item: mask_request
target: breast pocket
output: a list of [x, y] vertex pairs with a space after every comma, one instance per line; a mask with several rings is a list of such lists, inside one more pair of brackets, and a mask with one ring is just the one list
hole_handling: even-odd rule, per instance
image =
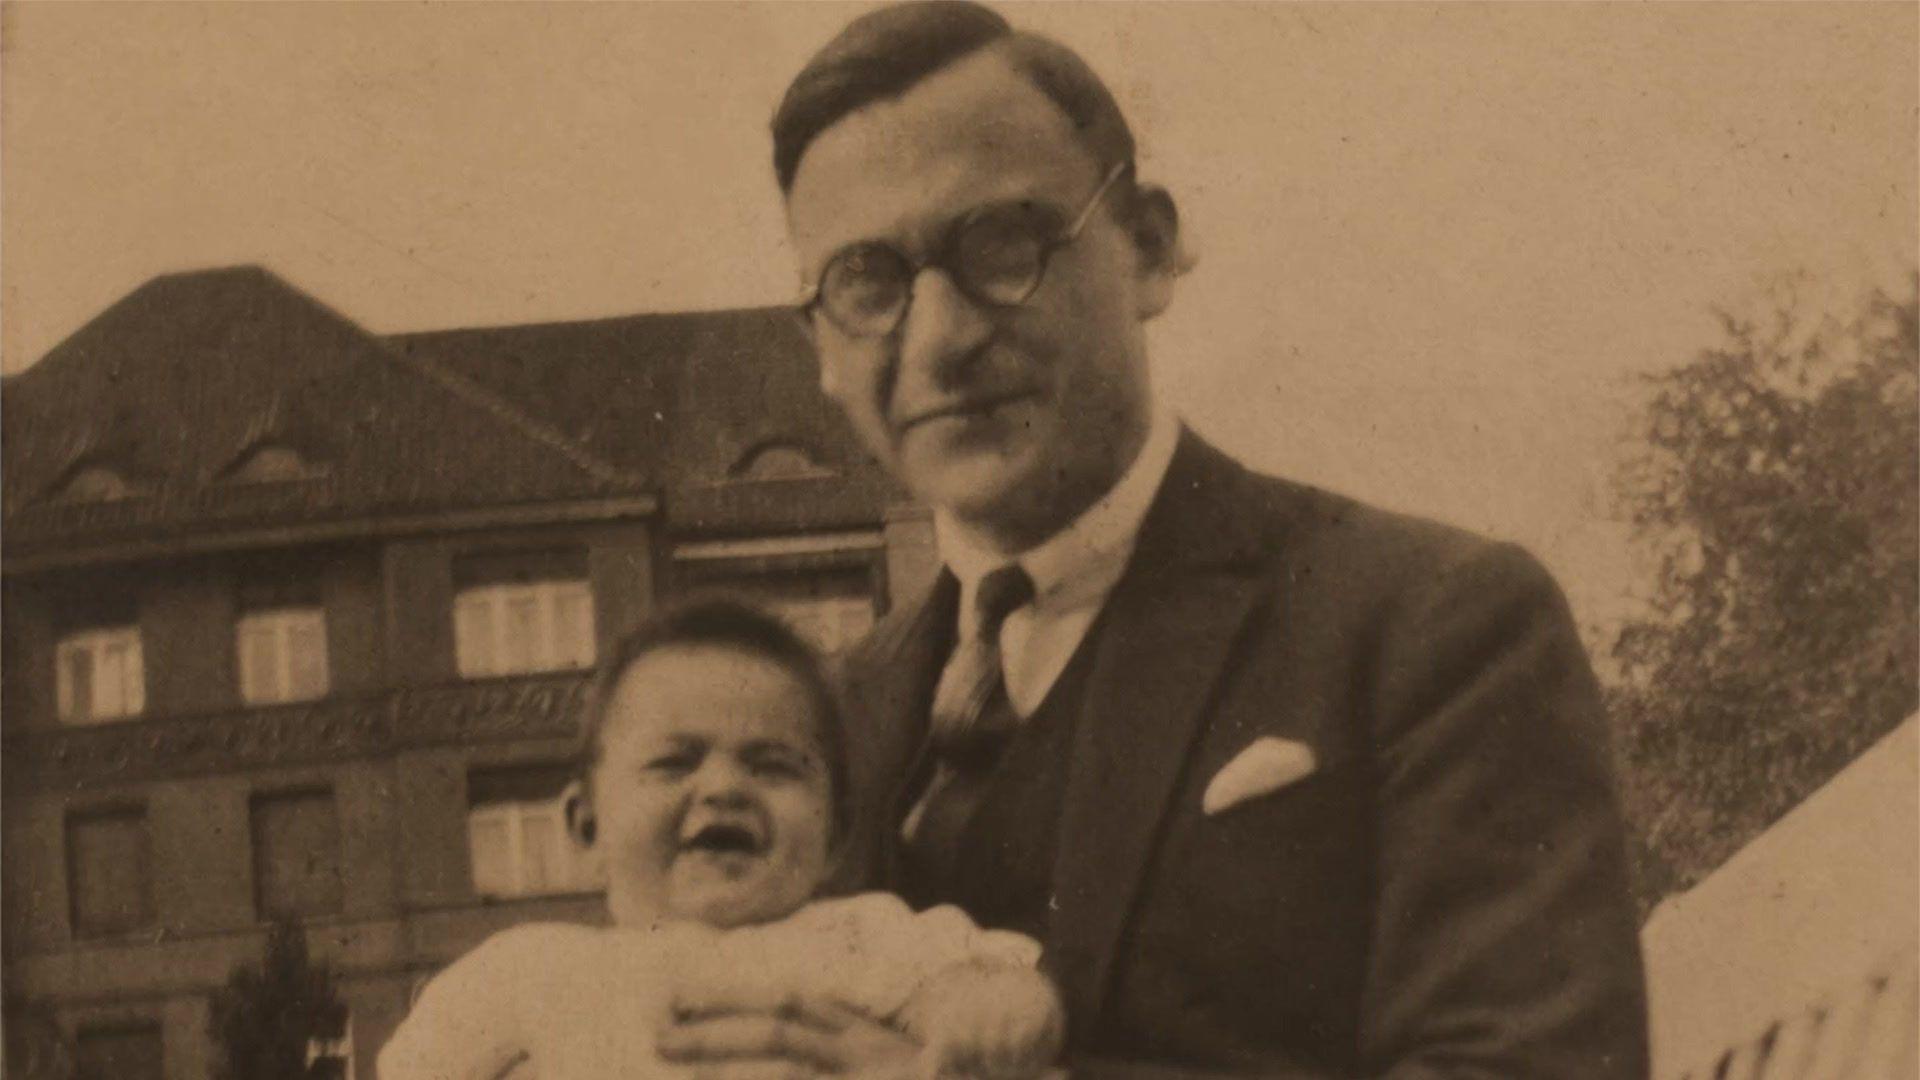
[[1207, 815], [1200, 811], [1200, 790], [1184, 793], [1188, 803], [1170, 824], [1143, 928], [1151, 936], [1177, 936], [1194, 966], [1217, 980], [1225, 972], [1238, 972], [1255, 984], [1277, 971], [1320, 967], [1330, 946], [1344, 953], [1344, 942], [1362, 938], [1368, 917], [1367, 885], [1370, 875], [1367, 772], [1356, 762], [1333, 764], [1280, 789]]

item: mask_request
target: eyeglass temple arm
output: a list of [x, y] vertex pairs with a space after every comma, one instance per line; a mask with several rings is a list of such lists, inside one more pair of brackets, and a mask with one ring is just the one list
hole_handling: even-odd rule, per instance
[[[1131, 162], [1120, 162], [1110, 169], [1081, 212], [1064, 233], [1063, 239], [1068, 240], [1076, 239], [1099, 205], [1110, 188], [1130, 167]], [[815, 302], [819, 295], [820, 279], [802, 281], [800, 293], [793, 304], [803, 312]]]
[[1110, 188], [1131, 165], [1127, 162], [1122, 162], [1112, 166], [1079, 215], [1071, 224], [1064, 235], [1066, 239], [1075, 239], [1090, 219]]

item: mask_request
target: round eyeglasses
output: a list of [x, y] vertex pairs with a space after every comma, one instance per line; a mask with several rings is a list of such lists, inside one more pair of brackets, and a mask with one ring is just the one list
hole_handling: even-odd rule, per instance
[[862, 338], [886, 336], [898, 328], [910, 307], [914, 279], [929, 266], [945, 270], [959, 291], [976, 303], [993, 307], [1014, 307], [1023, 304], [1039, 289], [1052, 254], [1076, 240], [1107, 192], [1129, 166], [1125, 163], [1114, 165], [1077, 215], [1063, 226], [1059, 209], [1026, 201], [985, 206], [969, 212], [953, 223], [925, 261], [916, 262], [892, 244], [878, 241], [855, 243], [835, 253], [798, 303], [801, 314], [808, 317], [817, 309], [847, 336]]

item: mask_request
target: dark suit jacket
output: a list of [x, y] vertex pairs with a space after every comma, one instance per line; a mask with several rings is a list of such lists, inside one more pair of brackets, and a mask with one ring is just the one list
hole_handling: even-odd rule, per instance
[[[1635, 914], [1625, 884], [1621, 823], [1607, 773], [1597, 690], [1562, 596], [1542, 568], [1520, 550], [1247, 471], [1187, 433], [1146, 520], [1131, 565], [1109, 598], [1066, 790], [1047, 957], [1069, 1007], [1071, 1067], [1077, 1076], [1172, 1076], [1222, 1072], [1279, 1076], [1626, 1077], [1646, 1074], [1644, 1003]], [[951, 635], [955, 587], [945, 574], [930, 594], [893, 612], [847, 662], [856, 830], [853, 871], [884, 887], [899, 784], [923, 738], [927, 704]], [[1216, 772], [1262, 735], [1305, 742], [1319, 764], [1305, 779], [1210, 817], [1201, 796]]]

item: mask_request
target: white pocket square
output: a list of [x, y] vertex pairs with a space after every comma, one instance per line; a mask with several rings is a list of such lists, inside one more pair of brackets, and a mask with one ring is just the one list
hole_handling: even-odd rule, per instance
[[1272, 793], [1309, 775], [1316, 768], [1316, 759], [1310, 747], [1298, 741], [1274, 737], [1263, 737], [1256, 740], [1219, 771], [1209, 783], [1203, 795], [1202, 810], [1207, 816], [1216, 815], [1247, 800]]

